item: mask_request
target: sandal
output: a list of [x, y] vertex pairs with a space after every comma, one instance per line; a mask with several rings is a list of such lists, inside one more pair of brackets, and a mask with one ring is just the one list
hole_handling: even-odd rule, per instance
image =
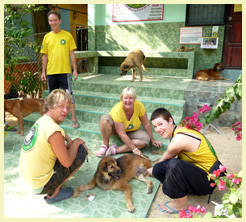
[[102, 144], [104, 145], [101, 145], [99, 149], [96, 153], [97, 158], [98, 157], [100, 157], [104, 156], [107, 150], [108, 149], [106, 145]]
[[114, 145], [110, 146], [106, 152], [106, 156], [115, 155], [116, 154], [116, 150], [117, 146], [116, 144], [112, 144]]
[[73, 196], [74, 191], [71, 187], [67, 187], [63, 189], [60, 189], [59, 193], [54, 197], [52, 198], [47, 198], [47, 196], [44, 197], [44, 199], [48, 204], [52, 204], [59, 201], [66, 199], [67, 199]]
[[77, 121], [72, 121], [72, 127], [76, 129], [80, 127], [80, 125], [78, 121], [76, 120]]
[[[160, 211], [164, 213], [173, 214], [177, 214], [182, 210], [177, 210], [167, 205], [170, 201], [167, 201], [162, 204], [159, 204], [157, 205]], [[188, 213], [188, 211], [186, 208], [185, 212]], [[167, 208], [169, 210], [166, 210]], [[166, 209], [164, 209], [165, 207]]]

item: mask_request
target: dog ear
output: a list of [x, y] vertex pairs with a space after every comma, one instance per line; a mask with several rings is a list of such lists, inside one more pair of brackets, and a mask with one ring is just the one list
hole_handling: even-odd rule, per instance
[[107, 168], [108, 166], [107, 162], [106, 161], [104, 165], [101, 169], [103, 170], [101, 171], [108, 172]]

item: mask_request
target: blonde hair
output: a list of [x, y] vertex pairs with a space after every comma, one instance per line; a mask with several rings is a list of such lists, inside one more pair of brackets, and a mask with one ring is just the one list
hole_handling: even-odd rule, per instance
[[136, 92], [134, 88], [132, 87], [127, 87], [123, 89], [121, 93], [120, 100], [122, 101], [124, 95], [127, 95], [133, 97], [135, 100], [137, 96], [136, 97]]
[[72, 101], [72, 96], [68, 93], [62, 89], [55, 89], [45, 98], [44, 105], [44, 111], [46, 112], [50, 109], [48, 108], [53, 108], [57, 106], [59, 103], [64, 101], [68, 103], [69, 105], [69, 107], [71, 107]]

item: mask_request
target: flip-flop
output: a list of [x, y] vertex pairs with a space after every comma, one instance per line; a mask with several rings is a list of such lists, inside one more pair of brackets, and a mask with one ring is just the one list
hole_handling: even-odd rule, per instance
[[62, 200], [67, 199], [73, 196], [74, 190], [70, 187], [65, 187], [67, 188], [60, 189], [59, 193], [54, 197], [52, 198], [47, 198], [47, 196], [44, 197], [44, 199], [48, 204], [52, 204], [54, 203]]
[[108, 149], [106, 145], [102, 144], [104, 145], [101, 145], [99, 149], [96, 153], [96, 156], [99, 157], [103, 157], [105, 154], [107, 149]]
[[[161, 212], [171, 214], [177, 214], [181, 211], [179, 210], [177, 210], [167, 205], [170, 201], [167, 201], [162, 204], [158, 204], [158, 207]], [[168, 209], [168, 210], [163, 209], [163, 206]], [[184, 211], [189, 212], [187, 210]]]

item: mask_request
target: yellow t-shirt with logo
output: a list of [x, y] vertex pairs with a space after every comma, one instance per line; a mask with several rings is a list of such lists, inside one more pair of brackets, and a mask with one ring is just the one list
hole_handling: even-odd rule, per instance
[[48, 139], [53, 133], [57, 131], [61, 132], [65, 138], [65, 132], [52, 118], [45, 114], [36, 121], [29, 132], [24, 139], [24, 143], [21, 149], [21, 152], [19, 164], [20, 170], [20, 174], [25, 181], [29, 184], [32, 189], [38, 189], [44, 186], [50, 179], [54, 172], [54, 166], [57, 158], [55, 154], [52, 149], [51, 145], [49, 144]]
[[208, 171], [216, 161], [217, 159], [216, 154], [213, 148], [210, 143], [203, 134], [202, 134], [195, 130], [189, 129], [184, 127], [182, 128], [177, 128], [174, 132], [174, 136], [179, 133], [183, 133], [196, 136], [200, 142], [199, 148], [196, 151], [192, 152], [183, 152], [179, 153], [178, 157], [183, 160], [192, 163], [197, 166], [204, 170], [204, 171], [208, 173]]
[[144, 106], [140, 101], [136, 100], [135, 99], [134, 106], [134, 112], [130, 120], [128, 120], [123, 109], [123, 103], [121, 102], [117, 103], [111, 110], [109, 114], [111, 114], [110, 115], [114, 121], [115, 122], [123, 123], [126, 132], [135, 131], [139, 129], [141, 125], [141, 122], [140, 117], [144, 116], [146, 112], [146, 110]]
[[45, 35], [42, 43], [42, 47], [40, 53], [46, 54], [48, 55], [47, 74], [48, 75], [54, 74], [71, 73], [70, 56], [70, 51], [76, 49], [76, 45], [71, 33], [68, 32], [64, 30], [59, 31], [61, 32], [55, 33], [51, 31]]

